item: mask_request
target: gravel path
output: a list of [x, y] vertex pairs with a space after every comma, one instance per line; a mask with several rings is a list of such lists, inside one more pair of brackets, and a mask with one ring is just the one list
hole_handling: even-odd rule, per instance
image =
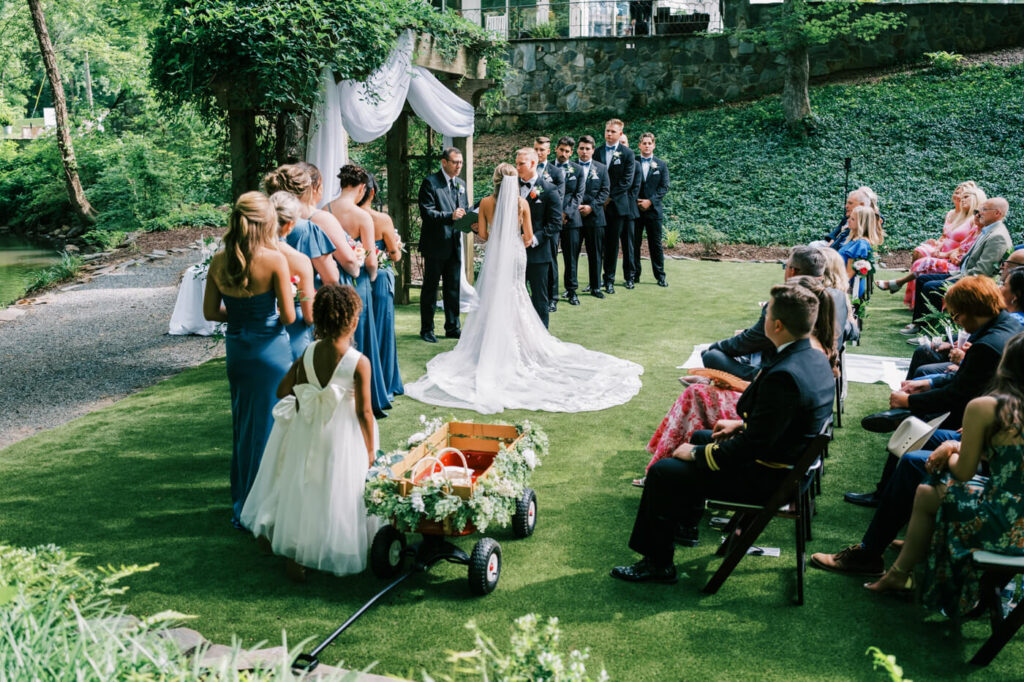
[[223, 343], [215, 344], [209, 338], [172, 336], [166, 334], [176, 298], [179, 276], [185, 268], [201, 260], [199, 251], [191, 250], [101, 276], [83, 284], [67, 286], [39, 298], [35, 304], [8, 309], [4, 318], [23, 313], [9, 321], [0, 321], [0, 448], [110, 404], [126, 395], [151, 385], [168, 376], [224, 353]]

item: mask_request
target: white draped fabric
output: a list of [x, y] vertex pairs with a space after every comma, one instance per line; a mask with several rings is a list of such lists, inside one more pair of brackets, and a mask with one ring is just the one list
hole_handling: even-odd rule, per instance
[[380, 137], [388, 132], [408, 102], [413, 111], [434, 130], [448, 137], [472, 137], [474, 129], [474, 110], [472, 105], [456, 95], [426, 69], [411, 63], [415, 40], [413, 31], [409, 30], [400, 35], [396, 48], [385, 63], [364, 82], [348, 80], [335, 84], [332, 73], [326, 68], [323, 74], [323, 92], [315, 111], [312, 132], [307, 148], [307, 160], [321, 170], [324, 177], [324, 204], [339, 193], [336, 171], [347, 162], [347, 136], [359, 143], [367, 143]]
[[626, 403], [640, 391], [643, 368], [635, 363], [559, 340], [547, 331], [533, 307], [525, 287], [526, 253], [521, 237], [518, 216], [519, 187], [516, 175], [503, 179], [498, 196], [493, 226], [478, 284], [479, 308], [468, 316], [460, 340], [453, 350], [436, 356], [428, 362], [426, 375], [406, 387], [406, 395], [422, 402], [449, 407], [471, 409], [484, 414], [500, 412], [506, 409], [524, 409], [563, 412], [595, 411]]
[[169, 325], [168, 335], [192, 335], [209, 336], [223, 332], [225, 324], [207, 321], [203, 314], [203, 301], [207, 276], [207, 267], [203, 265], [193, 265], [186, 270], [181, 281], [175, 305]]

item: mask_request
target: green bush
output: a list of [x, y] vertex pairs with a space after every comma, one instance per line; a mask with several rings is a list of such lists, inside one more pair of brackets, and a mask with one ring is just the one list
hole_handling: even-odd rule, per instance
[[720, 231], [705, 223], [698, 223], [693, 226], [693, 234], [697, 242], [701, 247], [701, 254], [705, 256], [713, 256], [720, 253], [720, 249], [726, 238], [726, 235]]
[[208, 227], [221, 228], [226, 226], [228, 214], [211, 204], [199, 204], [179, 207], [146, 222], [144, 226], [147, 231], [163, 231], [180, 227]]
[[82, 238], [85, 242], [97, 248], [101, 251], [109, 251], [118, 247], [125, 239], [128, 233], [121, 230], [98, 230], [94, 229], [85, 233]]
[[965, 57], [959, 54], [943, 51], [927, 53], [924, 55], [928, 60], [932, 69], [939, 73], [947, 74], [960, 71], [964, 66]]
[[63, 251], [59, 263], [38, 272], [34, 279], [27, 288], [27, 293], [32, 293], [56, 284], [70, 280], [76, 277], [83, 263], [83, 259]]
[[675, 228], [669, 228], [664, 231], [663, 238], [663, 243], [665, 247], [670, 249], [675, 247], [679, 242], [682, 236], [680, 231]]

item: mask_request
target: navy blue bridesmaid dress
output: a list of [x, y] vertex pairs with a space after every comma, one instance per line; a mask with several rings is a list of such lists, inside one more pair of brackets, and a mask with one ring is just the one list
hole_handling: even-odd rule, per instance
[[[284, 239], [290, 246], [311, 259], [333, 253], [335, 249], [334, 245], [320, 227], [308, 219], [297, 221], [290, 232]], [[300, 358], [306, 347], [313, 339], [313, 327], [304, 320], [300, 305], [295, 305], [296, 321], [286, 327], [290, 340], [293, 361]], [[314, 289], [319, 289], [323, 283], [318, 273], [314, 272]]]
[[[376, 417], [380, 418], [386, 415], [383, 411], [392, 407], [382, 372], [379, 345], [374, 315], [373, 291], [374, 283], [370, 281], [370, 276], [364, 264], [360, 269], [359, 275], [354, 280], [349, 278], [349, 283], [354, 287], [362, 301], [362, 308], [354, 339], [358, 350], [368, 358], [371, 368], [371, 403]], [[380, 276], [380, 270], [378, 270], [378, 280]]]
[[[397, 395], [404, 395], [404, 389], [398, 364], [395, 325], [394, 295], [395, 277], [393, 270], [386, 268], [379, 268], [377, 278], [373, 283], [373, 308], [375, 325], [378, 341], [382, 375], [388, 398], [392, 399]], [[377, 240], [376, 245], [379, 250], [385, 251], [386, 247], [383, 240]]]
[[232, 503], [232, 522], [239, 528], [241, 510], [258, 471], [264, 448], [273, 424], [272, 410], [277, 401], [276, 390], [292, 363], [292, 352], [288, 335], [278, 313], [275, 292], [271, 290], [251, 297], [239, 298], [223, 295], [228, 318], [226, 336], [226, 361], [231, 397], [233, 432], [233, 445], [230, 476]]

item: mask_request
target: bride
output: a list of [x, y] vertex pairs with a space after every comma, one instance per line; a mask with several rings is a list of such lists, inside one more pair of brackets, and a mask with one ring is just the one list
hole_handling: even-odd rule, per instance
[[533, 233], [527, 200], [520, 198], [516, 167], [502, 162], [494, 172], [495, 194], [480, 201], [479, 236], [488, 243], [477, 287], [480, 302], [477, 311], [468, 316], [460, 339], [454, 350], [437, 355], [427, 363], [427, 374], [406, 388], [406, 395], [423, 402], [447, 407], [471, 409], [484, 414], [498, 413], [507, 408], [564, 412], [597, 411], [628, 402], [641, 389], [641, 365], [555, 339], [543, 325], [531, 303], [525, 285], [526, 257], [525, 245], [532, 242]]

